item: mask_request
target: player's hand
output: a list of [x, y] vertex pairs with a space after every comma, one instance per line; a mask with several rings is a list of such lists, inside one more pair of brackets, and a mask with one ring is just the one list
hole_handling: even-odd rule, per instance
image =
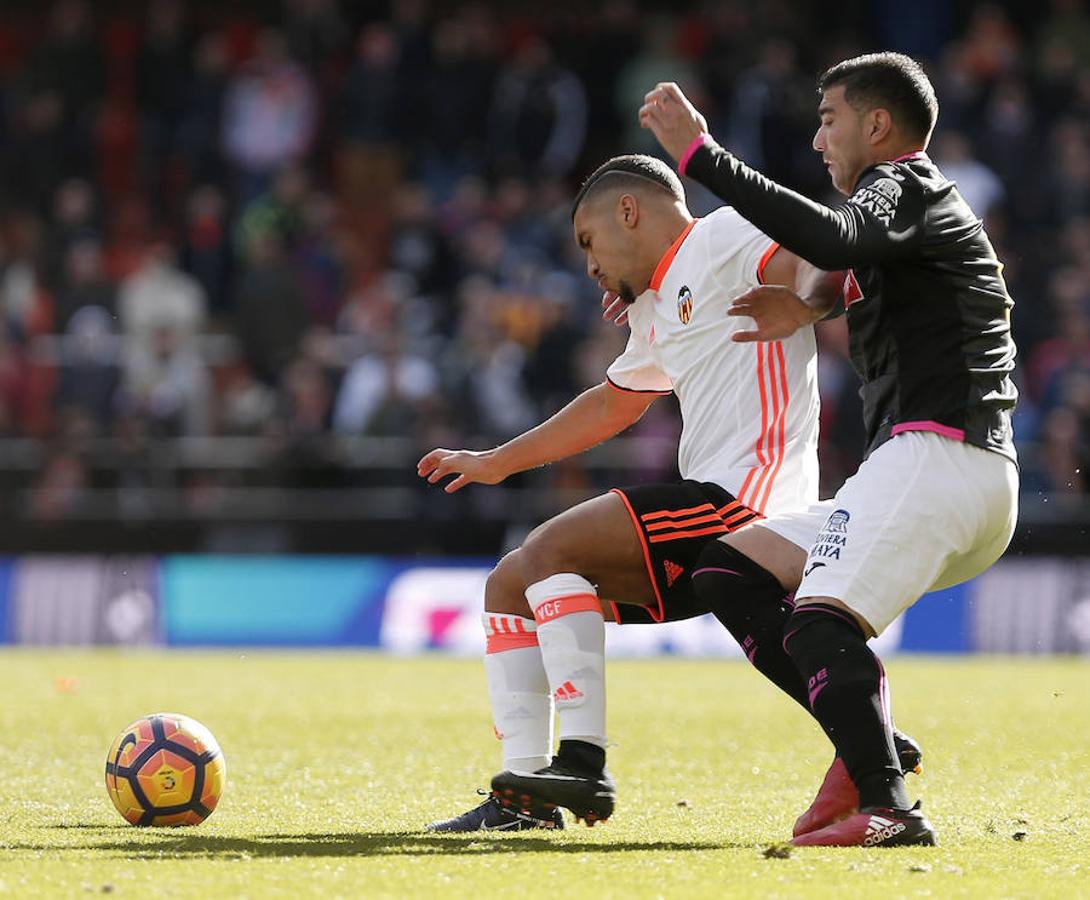
[[696, 137], [708, 131], [707, 122], [686, 97], [675, 82], [658, 83], [645, 97], [644, 103], [639, 110], [639, 121], [641, 126], [652, 131], [663, 147], [675, 160], [679, 160]]
[[499, 465], [492, 451], [453, 450], [437, 448], [425, 455], [419, 462], [417, 468], [418, 474], [432, 484], [450, 475], [457, 475], [443, 489], [448, 493], [452, 493], [471, 483], [495, 484], [503, 480], [507, 474]]
[[624, 325], [628, 320], [628, 312], [629, 304], [622, 300], [616, 292], [606, 290], [602, 297], [601, 303], [603, 311], [602, 316], [603, 320], [618, 326]]
[[813, 322], [814, 318], [813, 310], [794, 291], [782, 286], [766, 285], [754, 288], [734, 299], [728, 311], [728, 316], [747, 317], [754, 320], [755, 329], [746, 331], [738, 331], [731, 336], [735, 342], [773, 341], [787, 338], [800, 328]]

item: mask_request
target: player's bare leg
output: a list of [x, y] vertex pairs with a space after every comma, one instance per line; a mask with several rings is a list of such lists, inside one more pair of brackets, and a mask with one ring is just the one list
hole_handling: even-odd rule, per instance
[[[529, 773], [547, 768], [552, 761], [554, 692], [561, 705], [561, 762], [574, 760], [575, 766], [604, 776], [604, 691], [603, 620], [612, 619], [612, 608], [596, 594], [642, 605], [654, 603], [655, 595], [646, 574], [641, 547], [622, 501], [614, 495], [604, 495], [576, 506], [534, 530], [520, 549], [507, 554], [488, 577], [483, 622], [487, 638], [485, 666], [495, 731], [503, 743], [505, 772]], [[527, 600], [527, 587], [564, 572], [579, 580], [585, 598], [595, 592], [593, 615], [584, 616], [578, 639], [592, 646], [583, 652], [597, 673], [575, 685], [563, 666], [572, 659], [571, 648], [561, 647], [552, 686], [539, 645], [539, 627]], [[563, 827], [559, 812], [528, 800], [523, 806], [509, 809], [506, 818], [485, 804], [456, 819], [433, 824], [433, 830], [473, 830], [477, 827]], [[569, 710], [587, 706], [568, 725], [579, 733], [565, 732], [565, 704]], [[559, 640], [572, 639], [564, 631], [560, 629]]]
[[655, 596], [644, 567], [643, 552], [622, 499], [612, 493], [584, 502], [535, 529], [515, 554], [525, 587], [525, 598], [534, 613], [542, 661], [558, 713], [560, 746], [552, 765], [532, 773], [507, 770], [492, 781], [499, 798], [517, 806], [550, 803], [566, 806], [589, 823], [608, 818], [613, 808], [613, 785], [605, 769], [604, 619], [599, 591], [609, 597], [643, 605], [654, 603]]

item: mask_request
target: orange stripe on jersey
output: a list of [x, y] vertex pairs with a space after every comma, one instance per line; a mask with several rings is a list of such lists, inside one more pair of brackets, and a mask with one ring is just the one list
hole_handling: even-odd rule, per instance
[[657, 518], [666, 518], [673, 519], [682, 518], [690, 515], [714, 511], [714, 506], [710, 503], [705, 503], [697, 506], [679, 510], [661, 510], [643, 514], [640, 515], [640, 519], [645, 523]]
[[705, 515], [696, 517], [688, 518], [682, 521], [671, 521], [665, 520], [651, 524], [647, 524], [643, 525], [648, 533], [673, 528], [688, 528], [689, 526], [703, 524], [710, 522], [722, 522], [722, 517], [716, 512], [712, 511]]
[[763, 445], [768, 425], [768, 408], [764, 377], [765, 362], [764, 343], [757, 343], [757, 377], [761, 407], [761, 424], [755, 448], [755, 453], [758, 460], [758, 465], [750, 469], [737, 496], [739, 501], [753, 507], [752, 499], [747, 499], [747, 493], [754, 478], [766, 462], [763, 450]]
[[692, 219], [663, 255], [655, 268], [649, 285], [651, 290], [658, 291], [680, 247], [699, 219]]
[[771, 411], [767, 431], [765, 435], [765, 445], [767, 460], [759, 475], [753, 487], [749, 503], [752, 508], [764, 511], [759, 501], [764, 484], [776, 461], [778, 448], [776, 442], [777, 425], [780, 414], [780, 401], [777, 374], [775, 366], [774, 344], [770, 344], [767, 349], [765, 371], [768, 378]]
[[764, 252], [759, 260], [756, 271], [757, 279], [761, 284], [765, 284], [764, 272], [768, 263], [775, 254], [780, 248], [780, 244], [776, 242], [772, 242]]
[[649, 543], [656, 543], [684, 538], [689, 538], [712, 534], [722, 534], [729, 531], [721, 521], [718, 524], [704, 528], [684, 531], [679, 530], [652, 535], [648, 537]]
[[785, 427], [787, 407], [789, 398], [785, 360], [782, 343], [778, 341], [769, 343], [766, 353], [762, 354], [760, 343], [758, 347], [759, 368], [758, 377], [762, 407], [762, 426], [755, 449], [759, 464], [749, 471], [738, 498], [756, 512], [763, 514], [769, 500], [773, 483], [781, 468], [785, 451]]
[[776, 341], [775, 346], [783, 403], [778, 422], [777, 447], [777, 458], [774, 466], [765, 485], [758, 507], [763, 512], [768, 503], [773, 485], [782, 465], [785, 452], [785, 425], [787, 409], [789, 401], [789, 394], [785, 360], [782, 343]]
[[601, 614], [601, 604], [596, 594], [575, 594], [560, 597], [545, 601], [538, 605], [534, 611], [535, 619], [539, 625], [544, 624], [557, 618], [582, 612], [595, 611]]

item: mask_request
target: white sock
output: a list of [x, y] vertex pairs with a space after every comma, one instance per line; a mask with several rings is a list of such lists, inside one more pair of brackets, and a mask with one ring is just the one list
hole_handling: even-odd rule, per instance
[[604, 647], [605, 634], [603, 613], [594, 586], [582, 576], [564, 573], [550, 576], [527, 587], [526, 596], [535, 615], [541, 655], [558, 713], [560, 739], [576, 739], [606, 748], [605, 717]]
[[513, 615], [485, 612], [482, 617], [487, 642], [484, 663], [493, 717], [494, 731], [503, 744], [504, 768], [512, 771], [533, 772], [550, 764], [553, 744], [553, 710], [552, 697], [543, 664], [534, 620]]

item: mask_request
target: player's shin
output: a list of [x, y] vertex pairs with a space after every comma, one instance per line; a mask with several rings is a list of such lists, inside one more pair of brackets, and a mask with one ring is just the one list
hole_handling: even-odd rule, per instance
[[784, 629], [793, 609], [793, 603], [784, 588], [772, 574], [734, 548], [720, 541], [712, 541], [702, 550], [692, 574], [692, 582], [695, 593], [738, 642], [752, 665], [789, 696], [809, 711], [810, 706], [804, 681], [782, 645]]
[[526, 589], [526, 598], [534, 611], [541, 654], [558, 714], [560, 745], [558, 756], [567, 764], [589, 772], [602, 771], [605, 759], [604, 619], [595, 587], [582, 576], [570, 573], [554, 574], [533, 584]]
[[880, 662], [867, 646], [865, 634], [844, 610], [821, 604], [799, 606], [789, 621], [784, 643], [801, 674], [805, 677], [812, 711], [834, 744], [859, 792], [860, 809], [879, 807], [907, 810], [909, 801], [895, 745], [886, 701], [885, 674]]
[[486, 636], [486, 654], [484, 663], [495, 732], [503, 746], [504, 768], [514, 771], [532, 772], [549, 764], [552, 750], [553, 709], [551, 692], [539, 648], [536, 623], [531, 619], [507, 614], [486, 612], [482, 618]]

